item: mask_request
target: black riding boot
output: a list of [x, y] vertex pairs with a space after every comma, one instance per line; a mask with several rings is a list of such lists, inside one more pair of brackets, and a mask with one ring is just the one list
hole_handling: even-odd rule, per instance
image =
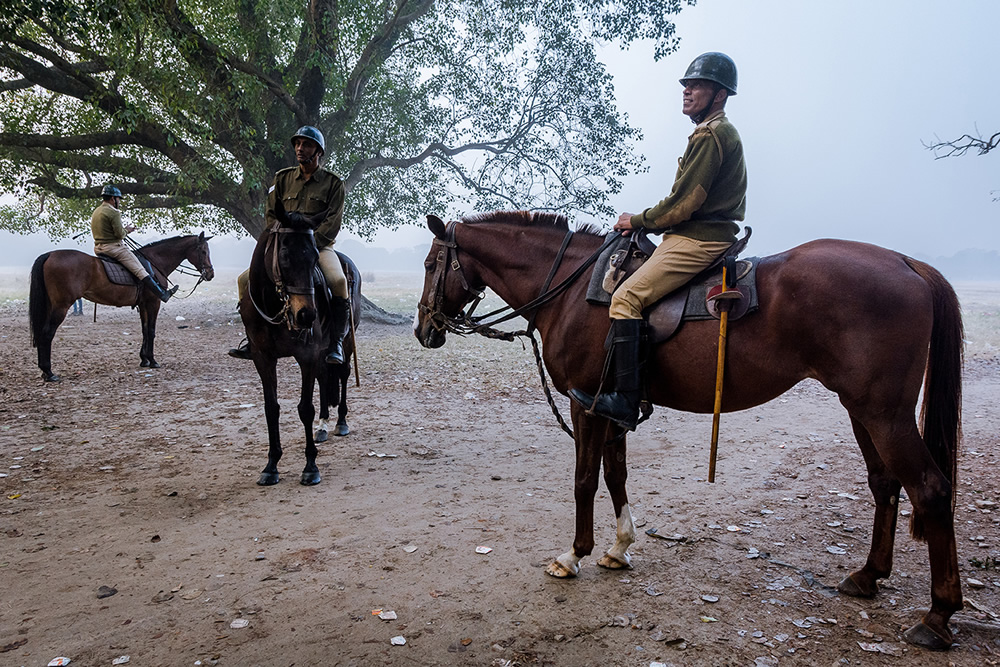
[[228, 351], [228, 355], [235, 358], [248, 360], [252, 359], [250, 348], [249, 339], [240, 344], [237, 348], [232, 348]]
[[170, 298], [177, 290], [179, 286], [177, 285], [165, 291], [155, 280], [151, 275], [147, 275], [142, 281], [143, 285], [163, 302], [167, 302]]
[[641, 386], [640, 361], [639, 357], [642, 320], [627, 320], [617, 319], [612, 321], [612, 340], [610, 352], [614, 377], [614, 391], [598, 395], [595, 402], [594, 397], [578, 389], [570, 389], [569, 396], [589, 412], [610, 420], [628, 430], [635, 430], [639, 417], [640, 390]]
[[331, 305], [332, 309], [332, 319], [330, 348], [325, 360], [328, 364], [343, 364], [345, 360], [343, 344], [350, 327], [350, 302], [348, 298], [333, 297]]

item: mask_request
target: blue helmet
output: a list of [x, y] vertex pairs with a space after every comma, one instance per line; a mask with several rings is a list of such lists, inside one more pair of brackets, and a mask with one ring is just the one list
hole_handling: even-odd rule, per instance
[[116, 186], [110, 185], [105, 185], [100, 195], [104, 198], [113, 197], [122, 198], [122, 192]]
[[291, 140], [294, 145], [294, 140], [299, 137], [309, 139], [317, 143], [320, 149], [321, 153], [325, 155], [325, 140], [323, 135], [316, 127], [310, 126], [303, 126], [292, 136]]

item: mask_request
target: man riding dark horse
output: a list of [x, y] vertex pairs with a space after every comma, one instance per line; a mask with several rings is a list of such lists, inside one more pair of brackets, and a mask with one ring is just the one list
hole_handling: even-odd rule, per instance
[[137, 228], [133, 225], [123, 226], [121, 219], [120, 204], [122, 193], [115, 185], [105, 185], [102, 191], [102, 202], [92, 214], [91, 229], [95, 244], [95, 254], [108, 256], [116, 260], [132, 273], [146, 288], [163, 302], [167, 302], [178, 289], [177, 285], [167, 290], [163, 289], [141, 264], [135, 255], [126, 245], [124, 240], [125, 236]]
[[[350, 324], [350, 306], [347, 280], [339, 258], [334, 248], [335, 239], [341, 227], [345, 195], [343, 182], [338, 176], [319, 166], [320, 159], [325, 153], [325, 141], [321, 132], [313, 126], [303, 126], [293, 135], [291, 142], [299, 165], [278, 171], [269, 192], [266, 220], [269, 229], [279, 225], [275, 212], [276, 202], [280, 202], [290, 219], [295, 220], [295, 216], [311, 216], [326, 210], [328, 214], [315, 230], [314, 236], [319, 255], [318, 263], [332, 294], [332, 336], [325, 362], [332, 364], [341, 364], [345, 362], [343, 346]], [[228, 355], [242, 359], [251, 359], [249, 342], [230, 350]], [[238, 294], [241, 301], [246, 293], [249, 277], [249, 269], [238, 276]]]
[[613, 370], [614, 390], [595, 397], [577, 388], [569, 390], [570, 397], [588, 410], [630, 430], [635, 430], [639, 416], [641, 377], [640, 345], [644, 309], [681, 286], [721, 256], [735, 241], [739, 227], [736, 221], [744, 220], [747, 179], [741, 139], [723, 110], [729, 96], [736, 95], [737, 73], [735, 63], [724, 53], [710, 52], [698, 56], [690, 65], [680, 83], [684, 86], [682, 110], [696, 125], [680, 161], [671, 193], [656, 205], [638, 214], [622, 213], [613, 229], [627, 234], [633, 229], [647, 228], [665, 236], [649, 259], [613, 293], [610, 309], [611, 325], [610, 366]]

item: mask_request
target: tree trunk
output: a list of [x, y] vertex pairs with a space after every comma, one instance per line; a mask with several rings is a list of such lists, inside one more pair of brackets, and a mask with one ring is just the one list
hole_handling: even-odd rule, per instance
[[362, 294], [361, 297], [361, 320], [370, 321], [375, 323], [395, 325], [408, 324], [413, 320], [412, 316], [388, 312], [373, 303]]

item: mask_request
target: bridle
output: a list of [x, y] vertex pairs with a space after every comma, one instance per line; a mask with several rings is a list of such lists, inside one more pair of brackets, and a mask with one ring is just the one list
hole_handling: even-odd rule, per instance
[[[435, 273], [432, 279], [432, 286], [427, 300], [433, 305], [427, 306], [422, 302], [418, 304], [418, 309], [427, 316], [432, 327], [440, 333], [448, 331], [461, 335], [470, 332], [463, 327], [485, 295], [484, 289], [471, 289], [458, 258], [458, 247], [455, 239], [456, 221], [447, 223], [444, 240], [435, 236], [432, 247], [437, 247]], [[456, 318], [447, 316], [443, 313], [443, 305], [446, 286], [447, 274], [449, 269], [457, 273], [464, 289], [473, 294], [472, 305], [467, 314], [463, 309]]]
[[[565, 291], [599, 258], [601, 254], [619, 238], [619, 234], [610, 234], [601, 246], [566, 278], [554, 287], [550, 285], [560, 265], [574, 233], [568, 230], [538, 297], [518, 308], [506, 306], [480, 316], [473, 316], [473, 312], [484, 297], [484, 288], [473, 289], [466, 277], [458, 257], [458, 246], [455, 238], [457, 222], [447, 222], [444, 239], [435, 236], [432, 247], [438, 247], [435, 270], [427, 300], [432, 305], [428, 306], [421, 301], [418, 306], [418, 311], [427, 317], [431, 326], [440, 334], [446, 331], [461, 335], [475, 333], [491, 338], [512, 341], [519, 337], [528, 337], [531, 341], [546, 398], [560, 426], [571, 437], [575, 437], [572, 430], [566, 423], [559, 412], [547, 383], [539, 347], [534, 335], [536, 311]], [[457, 274], [464, 289], [473, 295], [468, 311], [462, 310], [455, 316], [448, 316], [442, 312], [448, 269]], [[525, 314], [529, 324], [524, 330], [511, 332], [495, 329], [496, 325]], [[495, 316], [499, 316], [489, 322], [483, 321]]]
[[315, 291], [312, 282], [307, 286], [288, 285], [283, 281], [279, 262], [279, 252], [282, 239], [284, 234], [305, 234], [313, 241], [313, 229], [294, 229], [280, 226], [271, 230], [264, 253], [266, 261], [267, 252], [271, 251], [271, 259], [269, 275], [281, 306], [278, 312], [272, 316], [264, 312], [260, 305], [254, 300], [253, 291], [248, 283], [247, 293], [259, 315], [269, 324], [278, 325], [284, 323], [290, 331], [296, 328], [290, 304], [290, 295], [314, 295]]

